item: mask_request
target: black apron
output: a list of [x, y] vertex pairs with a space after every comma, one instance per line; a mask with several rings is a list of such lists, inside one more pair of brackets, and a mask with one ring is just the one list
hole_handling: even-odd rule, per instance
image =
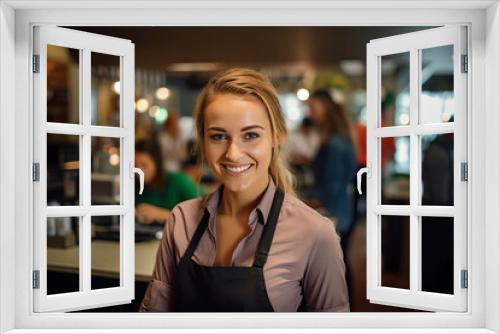
[[[176, 274], [174, 302], [174, 311], [181, 312], [273, 312], [274, 310], [269, 300], [265, 285], [263, 270], [273, 238], [284, 196], [283, 190], [277, 189], [275, 193], [272, 205], [254, 259], [253, 267], [227, 267], [217, 266], [213, 267], [199, 265], [191, 259], [195, 249], [208, 225], [209, 213], [206, 211], [189, 244], [185, 253], [178, 264]], [[304, 298], [299, 310], [305, 309]]]

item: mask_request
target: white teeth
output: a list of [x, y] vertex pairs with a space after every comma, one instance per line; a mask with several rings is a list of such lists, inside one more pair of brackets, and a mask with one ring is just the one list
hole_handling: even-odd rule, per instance
[[251, 164], [247, 164], [249, 165], [246, 165], [238, 167], [232, 167], [225, 165], [224, 167], [230, 171], [234, 173], [240, 173], [244, 171], [245, 171], [250, 168]]

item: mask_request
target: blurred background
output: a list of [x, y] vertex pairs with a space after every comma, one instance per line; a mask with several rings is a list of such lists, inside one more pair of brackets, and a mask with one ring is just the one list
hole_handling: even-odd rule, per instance
[[[136, 312], [150, 278], [163, 225], [172, 207], [179, 202], [211, 191], [218, 186], [208, 170], [199, 164], [193, 145], [194, 136], [192, 115], [197, 96], [212, 74], [230, 67], [248, 67], [258, 70], [269, 78], [277, 89], [290, 134], [290, 143], [284, 150], [297, 178], [299, 196], [321, 212], [335, 220], [343, 241], [352, 311], [369, 312], [407, 310], [368, 303], [366, 296], [366, 199], [355, 192], [355, 172], [366, 165], [366, 45], [370, 40], [429, 28], [425, 27], [70, 27], [79, 30], [131, 40], [135, 45], [135, 112], [136, 164], [146, 172], [145, 196], [136, 196], [136, 298], [132, 304], [96, 309], [100, 312]], [[79, 106], [79, 51], [50, 45], [47, 54], [47, 118], [49, 122], [80, 123]], [[48, 294], [78, 291], [79, 217], [48, 219]], [[453, 87], [452, 46], [425, 50], [422, 56], [422, 117], [425, 123], [453, 122]], [[81, 139], [77, 136], [49, 134], [47, 138], [48, 152], [47, 205], [79, 205], [80, 159]], [[120, 127], [120, 59], [115, 56], [92, 53], [92, 104], [91, 125]], [[120, 139], [94, 136], [91, 141], [91, 205], [120, 204], [120, 157], [122, 149]], [[92, 289], [119, 286], [119, 268], [120, 216], [92, 217]], [[409, 53], [382, 57], [381, 126], [409, 125]], [[387, 217], [382, 222], [383, 285], [409, 289], [409, 223], [406, 217]], [[381, 140], [382, 180], [382, 204], [409, 204], [409, 137], [394, 137]], [[322, 108], [340, 111], [344, 116], [334, 132], [322, 129], [317, 111]], [[323, 179], [342, 184], [343, 193], [332, 199], [325, 198], [318, 184]], [[339, 161], [343, 174], [321, 169], [329, 158]], [[342, 152], [350, 152], [345, 156], [336, 156], [339, 148], [328, 144], [336, 134], [344, 138]], [[436, 143], [435, 135], [423, 139], [423, 158]], [[449, 285], [444, 284], [427, 290], [451, 294]], [[431, 196], [427, 196], [428, 204], [449, 205], [449, 198], [437, 204]], [[449, 185], [442, 185], [439, 194], [450, 194]], [[440, 138], [441, 149], [454, 139]], [[445, 268], [444, 277], [451, 275], [452, 268]], [[432, 170], [446, 167], [428, 165]], [[452, 237], [453, 230], [442, 231]]]

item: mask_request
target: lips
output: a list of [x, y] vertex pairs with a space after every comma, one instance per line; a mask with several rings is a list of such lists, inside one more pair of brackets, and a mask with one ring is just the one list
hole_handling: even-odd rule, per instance
[[222, 165], [224, 169], [232, 174], [237, 174], [235, 175], [241, 174], [249, 170], [252, 165], [252, 164], [233, 165], [229, 165], [223, 164]]

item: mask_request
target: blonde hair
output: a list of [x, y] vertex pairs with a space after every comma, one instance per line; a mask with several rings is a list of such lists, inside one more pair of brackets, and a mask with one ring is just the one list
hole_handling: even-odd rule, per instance
[[216, 95], [221, 94], [229, 94], [245, 96], [253, 96], [262, 102], [266, 109], [271, 125], [271, 131], [273, 138], [278, 145], [277, 150], [273, 149], [272, 157], [269, 172], [276, 186], [286, 192], [294, 193], [294, 178], [288, 167], [287, 163], [282, 155], [281, 150], [287, 139], [287, 127], [281, 109], [277, 93], [270, 81], [261, 74], [254, 70], [243, 68], [234, 68], [219, 73], [211, 78], [198, 97], [195, 108], [194, 117], [196, 132], [196, 144], [201, 156], [202, 162], [206, 161], [203, 142], [205, 129], [205, 119], [204, 115], [206, 107], [211, 103]]

